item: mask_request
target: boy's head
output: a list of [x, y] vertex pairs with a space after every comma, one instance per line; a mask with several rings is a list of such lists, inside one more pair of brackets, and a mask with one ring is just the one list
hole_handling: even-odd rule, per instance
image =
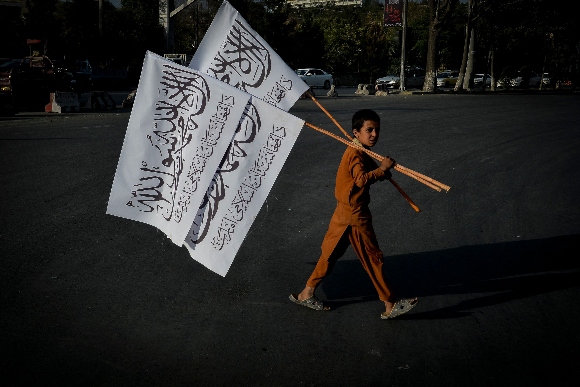
[[355, 137], [366, 147], [372, 147], [378, 142], [380, 131], [380, 117], [375, 111], [368, 109], [364, 109], [356, 112], [352, 118], [352, 130]]

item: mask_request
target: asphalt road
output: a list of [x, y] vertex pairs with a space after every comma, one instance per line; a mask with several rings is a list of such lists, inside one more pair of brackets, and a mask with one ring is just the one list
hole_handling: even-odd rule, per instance
[[[62, 115], [26, 114], [0, 119], [1, 196], [0, 249], [0, 383], [4, 386], [30, 385], [87, 386], [300, 386], [574, 386], [579, 378], [580, 265], [577, 251], [580, 240], [580, 95], [392, 95], [381, 97], [341, 93], [339, 97], [319, 99], [347, 129], [352, 113], [362, 107], [378, 110], [382, 120], [381, 140], [374, 150], [453, 187], [449, 193], [438, 193], [395, 171], [394, 178], [422, 210], [416, 214], [389, 182], [375, 185], [372, 190], [374, 223], [386, 261], [385, 270], [399, 296], [419, 296], [419, 304], [411, 313], [393, 320], [380, 320], [382, 305], [351, 249], [316, 293], [334, 309], [330, 312], [317, 312], [289, 303], [288, 294], [301, 290], [318, 257], [321, 242], [334, 207], [333, 189], [335, 173], [345, 145], [305, 127], [225, 279], [209, 271], [151, 226], [104, 214], [130, 112], [125, 110]], [[290, 113], [340, 134], [311, 100], [299, 100]]]

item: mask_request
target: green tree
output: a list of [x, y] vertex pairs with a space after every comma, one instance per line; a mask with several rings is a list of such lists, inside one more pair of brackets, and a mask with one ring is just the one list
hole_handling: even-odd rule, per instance
[[21, 9], [17, 6], [0, 6], [0, 36], [3, 36], [0, 40], [0, 56], [11, 57], [15, 58], [22, 57], [27, 54], [25, 43], [27, 38], [24, 34], [24, 23], [21, 17]]
[[100, 49], [100, 45], [98, 23], [98, 2], [87, 0], [74, 0], [70, 2], [59, 2], [55, 17], [59, 30], [57, 56], [63, 57], [89, 58], [93, 61], [98, 60]]
[[437, 60], [439, 37], [451, 18], [454, 9], [458, 1], [459, 0], [428, 0], [429, 12], [429, 36], [427, 48], [427, 57], [425, 69], [426, 74], [423, 89], [425, 91], [434, 91], [436, 87], [436, 80]]
[[406, 63], [411, 67], [423, 67], [426, 62], [427, 47], [429, 32], [429, 9], [426, 4], [415, 2], [408, 2], [408, 11], [407, 22], [408, 26], [407, 33], [407, 42]]
[[56, 0], [26, 0], [25, 7], [23, 12], [24, 24], [23, 33], [25, 34], [23, 42], [24, 43], [26, 39], [39, 39], [43, 41], [47, 50], [48, 50], [48, 42], [52, 42], [58, 35], [58, 29], [55, 20], [55, 13], [58, 1]]
[[159, 17], [158, 0], [122, 0], [122, 6], [119, 11], [118, 28], [118, 43], [123, 50], [119, 61], [128, 67], [132, 80], [138, 79], [145, 53], [148, 50], [162, 55], [165, 47], [163, 29], [159, 23]]

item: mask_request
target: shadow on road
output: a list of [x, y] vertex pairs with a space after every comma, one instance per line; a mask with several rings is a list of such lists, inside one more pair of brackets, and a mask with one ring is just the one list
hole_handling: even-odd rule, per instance
[[[543, 239], [459, 247], [454, 249], [386, 257], [384, 269], [394, 290], [399, 297], [423, 297], [454, 294], [485, 294], [480, 296], [435, 310], [418, 313], [403, 317], [409, 319], [443, 319], [461, 317], [470, 314], [472, 310], [580, 285], [580, 262], [574, 252], [580, 241], [580, 235], [570, 235]], [[378, 300], [376, 292], [358, 260], [347, 260], [343, 259], [338, 261], [332, 274], [321, 286], [329, 306], [335, 309], [348, 304]]]

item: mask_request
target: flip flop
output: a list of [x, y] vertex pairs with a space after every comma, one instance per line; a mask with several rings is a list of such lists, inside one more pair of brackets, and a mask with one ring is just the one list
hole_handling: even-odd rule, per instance
[[330, 310], [329, 308], [325, 309], [325, 307], [322, 302], [317, 299], [314, 295], [311, 297], [307, 299], [303, 300], [298, 300], [298, 295], [291, 294], [289, 297], [290, 301], [291, 301], [299, 305], [304, 306], [311, 309], [319, 311]]
[[[391, 319], [406, 313], [412, 309], [418, 304], [418, 300], [412, 299], [402, 299], [395, 302], [391, 311], [389, 314], [385, 314], [386, 312], [381, 313], [381, 319]], [[413, 303], [411, 302], [416, 301]]]

